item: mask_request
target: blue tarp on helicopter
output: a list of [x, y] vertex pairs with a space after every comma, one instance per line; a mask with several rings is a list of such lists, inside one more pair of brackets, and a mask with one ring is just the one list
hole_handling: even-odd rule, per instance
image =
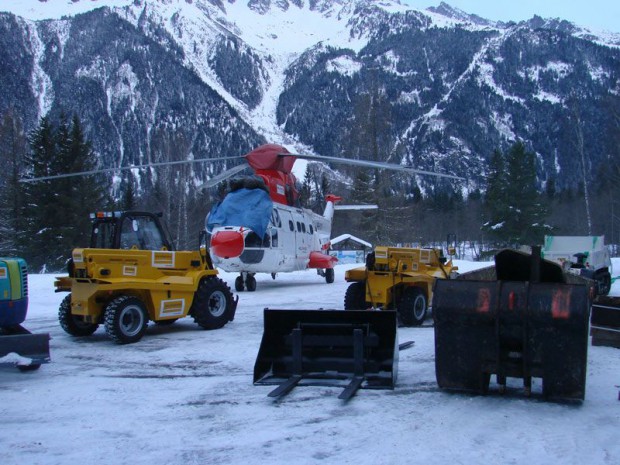
[[252, 189], [242, 188], [227, 194], [224, 200], [214, 205], [211, 210], [206, 219], [206, 227], [208, 232], [212, 232], [214, 227], [223, 226], [241, 226], [249, 228], [261, 238], [264, 236], [271, 217], [273, 207], [273, 203], [268, 193], [262, 189]]

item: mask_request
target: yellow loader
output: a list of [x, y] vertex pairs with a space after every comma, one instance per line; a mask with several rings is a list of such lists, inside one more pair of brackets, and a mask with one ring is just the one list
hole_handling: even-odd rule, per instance
[[109, 212], [93, 214], [93, 225], [90, 248], [77, 248], [73, 250], [67, 276], [56, 278], [55, 285], [57, 292], [70, 292], [61, 303], [58, 315], [61, 326], [69, 334], [75, 336], [88, 336], [94, 333], [100, 325], [104, 325], [107, 335], [115, 342], [124, 344], [138, 342], [145, 333], [149, 320], [161, 325], [173, 324], [179, 318], [190, 316], [204, 329], [218, 329], [234, 319], [237, 303], [226, 283], [219, 278], [207, 250], [205, 238], [201, 236], [199, 251], [174, 251], [166, 231], [162, 226], [157, 215], [146, 212], [124, 212]]
[[450, 279], [458, 268], [443, 256], [441, 249], [429, 248], [408, 248], [377, 246], [374, 251], [368, 255], [365, 267], [354, 268], [345, 272], [345, 280], [351, 283], [346, 292], [344, 300], [344, 310], [358, 310], [372, 308], [396, 310], [403, 326], [420, 326], [427, 316], [428, 303], [432, 301], [433, 285], [437, 279]]

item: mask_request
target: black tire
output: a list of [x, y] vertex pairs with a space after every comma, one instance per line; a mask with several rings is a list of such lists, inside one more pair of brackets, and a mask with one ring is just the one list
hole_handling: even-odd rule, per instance
[[602, 272], [596, 276], [597, 286], [597, 291], [598, 295], [606, 295], [610, 292], [612, 283], [611, 276], [609, 272]]
[[207, 330], [218, 329], [222, 327], [232, 319], [233, 309], [233, 296], [228, 286], [220, 278], [208, 278], [201, 281], [197, 290], [189, 313], [198, 325]]
[[236, 292], [243, 292], [244, 290], [244, 283], [243, 278], [242, 276], [238, 276], [235, 280], [235, 288]]
[[407, 287], [404, 291], [400, 301], [398, 304], [397, 309], [401, 322], [405, 326], [420, 326], [424, 321], [428, 313], [427, 298], [425, 292], [420, 287]]
[[612, 284], [612, 279], [611, 274], [607, 272], [608, 273], [605, 273], [604, 285], [604, 289], [605, 295], [608, 295], [611, 290]]
[[147, 328], [149, 317], [142, 301], [136, 297], [127, 295], [122, 295], [112, 300], [106, 307], [104, 320], [106, 332], [113, 341], [120, 344], [125, 344], [134, 343], [140, 340], [143, 336]]
[[87, 323], [83, 321], [83, 317], [79, 315], [73, 315], [71, 312], [71, 294], [68, 294], [63, 300], [59, 306], [58, 317], [61, 326], [65, 332], [73, 336], [81, 337], [82, 336], [90, 336], [96, 331], [99, 325], [96, 323]]
[[255, 276], [248, 275], [246, 279], [245, 284], [247, 291], [251, 292], [255, 291], [257, 287], [257, 283], [255, 278], [253, 277]]
[[326, 283], [330, 284], [334, 282], [335, 278], [335, 273], [333, 268], [327, 268], [329, 269], [325, 269], [325, 277]]
[[17, 367], [21, 372], [25, 372], [34, 371], [39, 369], [41, 365], [39, 364], [31, 364], [29, 365], [17, 365]]
[[344, 310], [362, 310], [368, 308], [368, 305], [365, 299], [366, 293], [366, 281], [361, 281], [359, 282], [354, 282], [350, 284], [346, 291], [344, 301]]

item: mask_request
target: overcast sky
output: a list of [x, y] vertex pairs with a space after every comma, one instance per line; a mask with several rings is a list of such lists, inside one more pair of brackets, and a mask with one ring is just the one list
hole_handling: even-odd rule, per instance
[[[506, 21], [512, 20], [517, 21], [529, 19], [536, 14], [545, 18], [559, 18], [568, 20], [578, 25], [597, 30], [605, 30], [615, 32], [620, 32], [620, 0], [445, 0], [445, 2], [468, 13], [472, 13], [487, 19]], [[439, 5], [442, 0], [400, 0], [416, 8], [425, 8]]]

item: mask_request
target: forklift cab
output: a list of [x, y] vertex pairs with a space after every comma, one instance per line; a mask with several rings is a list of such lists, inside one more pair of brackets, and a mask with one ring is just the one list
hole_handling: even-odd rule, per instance
[[90, 248], [115, 249], [162, 250], [174, 250], [168, 235], [160, 220], [161, 214], [155, 214], [148, 212], [129, 211], [125, 212], [98, 212], [90, 215], [93, 221]]

